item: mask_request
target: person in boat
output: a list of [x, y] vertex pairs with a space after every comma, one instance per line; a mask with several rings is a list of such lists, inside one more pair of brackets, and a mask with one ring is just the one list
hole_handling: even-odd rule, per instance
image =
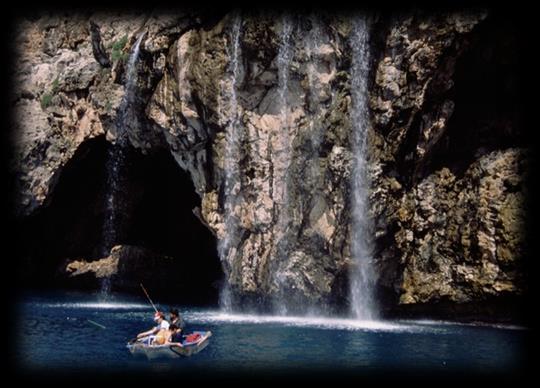
[[185, 324], [182, 318], [177, 309], [171, 309], [170, 312], [170, 323], [175, 325], [182, 330], [184, 329], [185, 325]]
[[154, 321], [158, 324], [150, 330], [137, 334], [137, 340], [143, 340], [149, 344], [156, 343], [164, 343], [168, 337], [169, 327], [170, 326], [169, 321], [165, 320], [165, 316], [162, 311], [157, 311], [154, 316]]
[[170, 333], [170, 334], [166, 342], [166, 343], [170, 344], [174, 344], [179, 346], [182, 347], [182, 343], [183, 339], [182, 330], [181, 328], [174, 324], [171, 324], [169, 329]]

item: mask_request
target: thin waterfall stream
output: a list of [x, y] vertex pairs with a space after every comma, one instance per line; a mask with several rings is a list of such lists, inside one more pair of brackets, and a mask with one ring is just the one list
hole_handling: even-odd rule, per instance
[[353, 129], [353, 172], [351, 180], [352, 202], [353, 206], [352, 215], [351, 247], [353, 264], [350, 276], [351, 313], [356, 319], [365, 320], [376, 320], [374, 294], [374, 283], [375, 275], [372, 264], [373, 258], [372, 226], [369, 214], [369, 192], [370, 188], [368, 173], [368, 125], [369, 121], [368, 100], [368, 88], [367, 84], [369, 69], [369, 25], [367, 17], [359, 16], [354, 19], [350, 43], [352, 47], [351, 92], [352, 105], [351, 110], [351, 118]]
[[[121, 214], [119, 214], [119, 208], [122, 202], [123, 181], [126, 167], [126, 148], [128, 144], [128, 127], [133, 116], [132, 110], [134, 109], [137, 80], [137, 71], [136, 67], [140, 52], [140, 45], [146, 33], [141, 33], [135, 43], [133, 47], [126, 66], [125, 85], [125, 92], [119, 108], [116, 130], [116, 137], [107, 152], [106, 168], [107, 180], [106, 205], [106, 213], [102, 231], [102, 241], [99, 251], [101, 257], [105, 257], [109, 255], [112, 248], [118, 242], [119, 236], [119, 225]], [[101, 283], [101, 293], [105, 296], [109, 294], [111, 285], [109, 277], [104, 277]]]
[[[239, 69], [239, 59], [241, 55], [240, 40], [242, 18], [237, 13], [233, 19], [230, 34], [229, 56], [231, 60], [228, 71], [229, 78], [222, 83], [222, 93], [229, 102], [227, 111], [229, 115], [226, 119], [225, 152], [225, 169], [224, 218], [227, 231], [226, 238], [219, 240], [218, 247], [219, 255], [225, 274], [229, 274], [230, 262], [235, 253], [235, 246], [238, 228], [238, 220], [234, 212], [236, 205], [239, 201], [241, 194], [241, 188], [239, 164], [237, 158], [240, 152], [240, 122], [238, 110], [237, 91], [240, 76]], [[229, 283], [225, 281], [220, 293], [220, 307], [226, 311], [231, 311], [232, 307]]]
[[292, 147], [291, 143], [293, 138], [291, 126], [289, 120], [289, 112], [290, 108], [288, 102], [290, 68], [293, 55], [293, 46], [290, 39], [294, 29], [293, 22], [290, 15], [285, 14], [281, 18], [280, 42], [277, 59], [278, 84], [277, 88], [278, 100], [278, 113], [280, 117], [281, 127], [278, 139], [273, 142], [275, 157], [274, 162], [273, 187], [274, 199], [277, 204], [275, 233], [274, 237], [276, 242], [276, 258], [274, 278], [274, 283], [277, 293], [273, 301], [275, 312], [280, 315], [284, 315], [288, 312], [284, 293], [285, 277], [281, 267], [286, 264], [288, 247], [290, 243], [287, 239], [291, 220], [289, 198], [289, 176], [291, 161]]
[[310, 122], [310, 126], [312, 145], [314, 151], [318, 153], [322, 138], [322, 129], [319, 122], [320, 106], [320, 81], [317, 77], [320, 45], [322, 45], [322, 37], [320, 20], [318, 15], [311, 15], [310, 20], [312, 26], [307, 39], [306, 52], [309, 58], [308, 69], [307, 73], [308, 77], [309, 89], [308, 106], [311, 112]]

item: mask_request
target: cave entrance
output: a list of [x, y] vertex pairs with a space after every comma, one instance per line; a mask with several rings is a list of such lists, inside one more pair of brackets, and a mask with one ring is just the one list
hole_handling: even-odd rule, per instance
[[[196, 193], [188, 173], [181, 169], [167, 150], [160, 150], [145, 156], [129, 146], [126, 150], [120, 194], [121, 211], [114, 243], [142, 248], [159, 256], [172, 257], [174, 265], [168, 267], [167, 280], [155, 287], [147, 286], [151, 295], [161, 300], [184, 304], [214, 306], [218, 304], [219, 286], [223, 276], [214, 236], [193, 213], [193, 209], [200, 206], [200, 198]], [[69, 260], [83, 258], [87, 260], [99, 260], [106, 208], [105, 203], [107, 184], [106, 161], [109, 144], [102, 136], [84, 143], [62, 172], [48, 203], [36, 213], [22, 221], [18, 230], [18, 246], [22, 248], [20, 253], [22, 265], [21, 280], [24, 288], [58, 288], [62, 283], [58, 281], [57, 270]]]
[[474, 160], [492, 151], [506, 149], [512, 147], [528, 147], [532, 142], [531, 134], [525, 132], [521, 122], [524, 90], [521, 74], [524, 61], [522, 47], [522, 31], [516, 19], [497, 11], [490, 14], [471, 34], [469, 45], [456, 62], [453, 87], [448, 95], [455, 103], [455, 108], [448, 122], [446, 133], [434, 147], [431, 159], [426, 166], [423, 177], [445, 166], [450, 167], [454, 174], [461, 176]]

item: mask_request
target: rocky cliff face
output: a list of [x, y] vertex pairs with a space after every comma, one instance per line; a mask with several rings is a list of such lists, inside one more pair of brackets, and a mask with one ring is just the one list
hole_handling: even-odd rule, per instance
[[[12, 165], [19, 183], [17, 209], [24, 218], [47, 204], [63, 167], [83, 143], [100, 135], [114, 142], [117, 134], [117, 117], [124, 92], [126, 58], [138, 35], [145, 31], [138, 70], [137, 116], [129, 119], [129, 144], [144, 153], [167, 148], [181, 167], [189, 172], [202, 205], [195, 211], [221, 242], [218, 247], [233, 303], [248, 305], [253, 301], [269, 308], [295, 310], [338, 308], [348, 305], [348, 276], [352, 262], [350, 250], [352, 142], [351, 103], [351, 41], [352, 17], [339, 14], [288, 16], [266, 13], [230, 13], [224, 15], [194, 14], [131, 16], [93, 15], [76, 19], [50, 18], [20, 22], [18, 35], [14, 103], [18, 126], [14, 130], [17, 152]], [[505, 130], [496, 130], [498, 122], [509, 117], [456, 115], [464, 104], [456, 90], [469, 87], [457, 82], [460, 60], [482, 46], [482, 26], [491, 19], [486, 12], [449, 13], [438, 17], [417, 12], [389, 17], [381, 15], [370, 18], [369, 143], [370, 216], [374, 222], [376, 285], [399, 304], [480, 301], [489, 296], [523, 293], [524, 287], [520, 266], [525, 247], [524, 235], [527, 149], [517, 141], [505, 142]], [[466, 153], [456, 144], [467, 132], [478, 135]], [[505, 129], [520, 138], [514, 120]]]
[[[487, 84], [480, 81], [489, 70], [488, 60], [497, 61], [506, 56], [516, 58], [516, 52], [494, 49], [493, 39], [499, 39], [507, 45], [517, 45], [499, 32], [488, 14], [471, 13], [439, 18], [406, 17], [390, 27], [378, 66], [372, 91], [373, 131], [372, 153], [374, 160], [372, 204], [378, 224], [376, 232], [380, 283], [393, 288], [401, 304], [431, 303], [438, 301], [466, 302], [481, 301], [493, 295], [522, 293], [524, 285], [521, 260], [525, 255], [525, 240], [527, 155], [517, 121], [507, 118], [516, 114], [512, 107], [515, 102], [501, 98], [497, 104], [489, 94], [502, 95], [506, 93], [504, 82], [512, 83], [517, 90], [516, 81], [499, 67], [500, 84], [494, 76]], [[479, 99], [464, 98], [455, 89], [468, 92]], [[472, 73], [468, 78], [455, 74], [461, 60], [461, 72]], [[485, 88], [486, 92], [478, 93], [478, 88]], [[470, 85], [456, 84], [466, 80]], [[497, 105], [500, 113], [494, 112]]]

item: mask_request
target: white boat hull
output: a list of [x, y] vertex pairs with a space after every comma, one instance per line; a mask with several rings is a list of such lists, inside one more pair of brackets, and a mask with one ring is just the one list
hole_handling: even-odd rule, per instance
[[176, 358], [190, 356], [199, 352], [207, 346], [209, 342], [209, 337], [213, 334], [209, 331], [206, 332], [196, 332], [202, 335], [198, 340], [190, 343], [183, 342], [183, 346], [173, 344], [155, 345], [148, 345], [138, 342], [132, 344], [128, 344], [127, 347], [133, 356], [145, 356], [150, 360], [160, 358]]

